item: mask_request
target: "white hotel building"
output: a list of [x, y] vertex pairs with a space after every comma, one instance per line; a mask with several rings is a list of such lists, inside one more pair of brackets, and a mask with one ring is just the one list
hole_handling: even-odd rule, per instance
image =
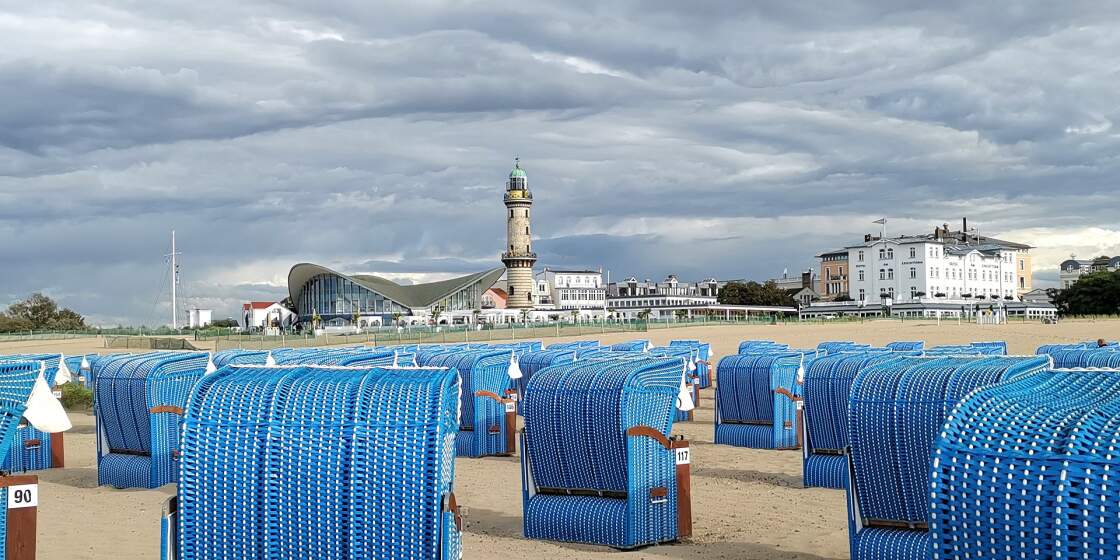
[[845, 247], [848, 254], [850, 302], [824, 302], [802, 309], [801, 317], [841, 315], [878, 315], [888, 313], [898, 316], [930, 317], [971, 315], [984, 311], [1036, 317], [1054, 316], [1053, 306], [1019, 301], [1019, 296], [1031, 286], [1030, 246], [978, 235], [967, 231], [951, 231], [945, 226], [934, 230], [933, 234], [887, 238], [867, 235], [862, 244]]
[[911, 300], [926, 296], [951, 299], [1014, 299], [1017, 294], [1016, 274], [1017, 256], [1029, 246], [985, 238], [978, 244], [948, 242], [920, 237], [901, 237], [893, 239], [880, 239], [849, 248], [850, 279], [849, 283], [850, 295], [856, 301]]

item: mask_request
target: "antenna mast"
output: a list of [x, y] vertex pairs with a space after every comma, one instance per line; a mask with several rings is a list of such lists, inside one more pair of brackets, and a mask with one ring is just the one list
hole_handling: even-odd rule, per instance
[[165, 256], [170, 257], [171, 277], [171, 304], [172, 326], [173, 330], [177, 330], [177, 289], [179, 282], [179, 268], [177, 260], [177, 256], [181, 254], [176, 249], [176, 243], [175, 230], [172, 230], [171, 241], [171, 253]]

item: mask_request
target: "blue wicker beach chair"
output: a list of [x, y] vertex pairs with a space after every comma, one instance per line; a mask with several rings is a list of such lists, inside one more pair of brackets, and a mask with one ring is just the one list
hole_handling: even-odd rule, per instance
[[420, 367], [445, 367], [455, 369], [462, 378], [462, 389], [460, 430], [455, 439], [457, 456], [476, 457], [513, 454], [515, 450], [516, 416], [514, 402], [505, 395], [510, 385], [509, 370], [512, 350], [483, 350], [450, 351], [432, 354], [420, 353]]
[[805, 359], [805, 354], [800, 351], [777, 350], [727, 356], [720, 360], [717, 370], [715, 443], [729, 445], [762, 449], [793, 449], [798, 447], [797, 413], [801, 390], [798, 380], [798, 371]]
[[[924, 341], [897, 341], [886, 344], [886, 348], [887, 348], [893, 351], [919, 351], [924, 349]], [[1006, 346], [1003, 347], [1006, 351]]]
[[[11, 473], [17, 473], [63, 467], [64, 463], [61, 434], [54, 434], [40, 430], [23, 420], [19, 424], [16, 436], [12, 439], [10, 448], [0, 464], [0, 470]], [[24, 354], [0, 356], [0, 363], [25, 361], [42, 362], [44, 366], [43, 372], [46, 383], [53, 388], [60, 383], [56, 378], [60, 369], [62, 354]], [[83, 356], [64, 358], [72, 381], [77, 381]], [[56, 396], [61, 396], [56, 387]]]
[[[26, 405], [41, 369], [41, 362], [0, 362], [0, 460], [7, 461], [7, 456], [18, 436], [19, 426], [23, 419], [23, 415], [26, 410]], [[8, 551], [8, 514], [0, 516], [0, 551]], [[0, 503], [9, 504], [9, 488], [4, 486], [0, 488]]]
[[[537, 371], [556, 365], [574, 362], [576, 358], [576, 347], [564, 348], [557, 348], [553, 345], [544, 350], [522, 353], [517, 356], [518, 366], [522, 373], [522, 377], [513, 381], [518, 395], [523, 395], [528, 382]], [[522, 403], [518, 402], [518, 412], [522, 413]]]
[[760, 340], [747, 340], [740, 343], [738, 350], [738, 354], [776, 351], [787, 349], [790, 347], [787, 344], [770, 341]]
[[610, 345], [610, 349], [614, 351], [633, 352], [645, 352], [650, 346], [650, 342], [647, 340], [635, 340], [631, 341], [623, 342]]
[[1038, 558], [1084, 559], [1118, 558], [1120, 547], [1116, 526], [1120, 513], [1120, 490], [1113, 474], [1120, 466], [1115, 450], [1120, 424], [1120, 370], [1056, 370], [979, 390], [964, 400], [955, 408], [935, 446], [930, 498], [933, 559], [968, 558], [1001, 559]]
[[857, 351], [853, 352], [836, 352], [820, 356], [806, 363], [803, 392], [803, 434], [804, 483], [806, 487], [818, 487], [844, 489], [848, 483], [848, 418], [849, 392], [853, 381], [862, 369], [887, 361], [898, 358], [898, 354], [882, 351]]
[[563, 349], [572, 350], [582, 348], [594, 348], [602, 345], [597, 341], [591, 340], [582, 340], [580, 341], [575, 341], [558, 343], [554, 343], [548, 346], [547, 349], [552, 350], [559, 350]]
[[459, 394], [458, 375], [453, 370], [439, 369], [296, 366], [230, 366], [202, 379], [191, 399], [184, 419], [180, 494], [165, 507], [161, 547], [163, 560], [339, 560], [362, 559], [396, 560], [461, 559], [459, 511], [453, 491], [455, 440]]
[[710, 344], [696, 340], [672, 340], [669, 345], [671, 347], [688, 347], [696, 350], [696, 365], [697, 369], [696, 374], [699, 379], [699, 388], [704, 389], [709, 388], [712, 383], [712, 376], [711, 351]]
[[1052, 358], [1053, 367], [1061, 369], [1093, 367], [1103, 367], [1095, 364], [1107, 363], [1109, 354], [1120, 353], [1120, 346], [1108, 345], [1100, 348], [1096, 342], [1067, 345], [1044, 345], [1037, 350], [1037, 355], [1046, 355]]
[[904, 357], [874, 365], [859, 372], [852, 384], [848, 416], [850, 445], [849, 530], [852, 560], [888, 560], [929, 559], [932, 552], [931, 537], [928, 528], [930, 513], [929, 489], [933, 444], [953, 406], [974, 389], [1036, 375], [1049, 364], [1043, 357], [989, 357], [970, 355], [937, 357]]
[[180, 352], [157, 352], [100, 360], [96, 363], [94, 407], [97, 412], [98, 452], [98, 483], [119, 488], [155, 488], [178, 480], [179, 434], [183, 411], [191, 391], [204, 373], [210, 356], [204, 353]]
[[687, 442], [670, 439], [674, 406], [681, 385], [682, 365], [678, 359], [643, 358], [620, 360], [578, 361], [537, 371], [526, 388], [522, 462], [525, 534], [526, 538], [597, 544], [624, 549], [680, 539], [691, 534], [691, 503], [689, 491]]
[[975, 355], [1007, 355], [1007, 347], [1006, 342], [998, 341], [992, 342], [975, 342], [965, 345], [941, 345], [927, 348], [922, 352], [927, 356]]

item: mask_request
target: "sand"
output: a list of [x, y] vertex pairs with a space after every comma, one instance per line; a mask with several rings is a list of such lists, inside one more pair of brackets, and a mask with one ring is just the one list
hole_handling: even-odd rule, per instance
[[[673, 431], [692, 441], [694, 535], [689, 541], [628, 552], [599, 547], [526, 540], [522, 538], [520, 472], [517, 458], [457, 459], [455, 490], [464, 511], [464, 557], [469, 559], [550, 558], [581, 559], [607, 558], [722, 559], [848, 559], [846, 509], [843, 491], [801, 488], [801, 452], [753, 450], [713, 445], [712, 390], [705, 391], [694, 422], [676, 424]], [[67, 468], [40, 472], [38, 558], [42, 560], [101, 559], [150, 559], [158, 557], [160, 508], [175, 486], [152, 490], [118, 490], [96, 487], [94, 420], [89, 414], [73, 413], [74, 429], [66, 435]], [[969, 324], [874, 321], [865, 323], [695, 327], [601, 336], [604, 343], [645, 337], [660, 345], [674, 338], [694, 338], [711, 342], [715, 358], [735, 352], [740, 339], [769, 339], [809, 348], [824, 340], [850, 340], [875, 344], [896, 340], [925, 340], [930, 345], [986, 340], [1007, 340], [1011, 354], [1030, 354], [1042, 343], [1069, 342], [1100, 338], [1120, 339], [1120, 321], [1068, 321], [1056, 326], [1033, 323], [981, 327]], [[0, 354], [35, 350], [68, 352], [104, 351], [96, 339], [39, 343], [0, 343]]]

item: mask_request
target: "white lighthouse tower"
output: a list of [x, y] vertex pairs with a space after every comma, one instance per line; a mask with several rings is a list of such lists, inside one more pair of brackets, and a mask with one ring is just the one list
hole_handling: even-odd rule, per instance
[[531, 218], [532, 195], [527, 186], [527, 178], [517, 158], [513, 169], [510, 174], [503, 200], [507, 210], [507, 247], [502, 256], [502, 260], [505, 265], [508, 288], [507, 308], [516, 309], [533, 308], [533, 291], [534, 281], [533, 268], [538, 256], [532, 251], [530, 222]]

